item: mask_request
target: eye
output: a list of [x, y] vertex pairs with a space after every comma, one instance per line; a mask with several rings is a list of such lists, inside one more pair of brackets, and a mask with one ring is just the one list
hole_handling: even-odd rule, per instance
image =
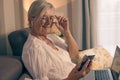
[[44, 14], [41, 19], [44, 20], [48, 19], [47, 18], [46, 14], [45, 16]]

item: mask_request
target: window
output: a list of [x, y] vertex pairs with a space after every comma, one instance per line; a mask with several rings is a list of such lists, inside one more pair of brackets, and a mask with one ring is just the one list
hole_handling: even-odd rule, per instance
[[110, 51], [111, 56], [114, 56], [115, 51], [116, 47], [117, 44], [120, 48], [120, 0], [98, 0], [98, 30], [97, 28], [98, 32], [97, 30], [98, 34], [98, 45], [101, 45], [108, 50], [109, 53]]

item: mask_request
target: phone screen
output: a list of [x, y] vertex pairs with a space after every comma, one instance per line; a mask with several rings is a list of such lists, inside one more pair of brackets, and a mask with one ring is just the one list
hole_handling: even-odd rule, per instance
[[[79, 72], [87, 61], [88, 59], [93, 60], [95, 55], [85, 55], [81, 64], [79, 68], [78, 69]], [[88, 65], [89, 67], [89, 64]]]

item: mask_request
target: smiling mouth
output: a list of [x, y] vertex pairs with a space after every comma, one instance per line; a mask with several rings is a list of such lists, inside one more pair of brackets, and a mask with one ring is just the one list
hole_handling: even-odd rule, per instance
[[41, 27], [46, 28], [51, 28], [54, 23], [55, 22], [50, 22], [52, 23], [47, 24], [49, 23], [46, 23]]

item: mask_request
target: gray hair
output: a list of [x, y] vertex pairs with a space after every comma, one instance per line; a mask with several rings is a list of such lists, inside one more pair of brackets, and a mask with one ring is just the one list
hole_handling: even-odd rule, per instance
[[[45, 0], [35, 0], [31, 5], [28, 11], [28, 15], [29, 25], [30, 23], [31, 24], [29, 19], [39, 17], [37, 16], [42, 16], [45, 11], [50, 8], [54, 8], [54, 6], [50, 3]], [[32, 25], [30, 25], [30, 26], [31, 26]]]

